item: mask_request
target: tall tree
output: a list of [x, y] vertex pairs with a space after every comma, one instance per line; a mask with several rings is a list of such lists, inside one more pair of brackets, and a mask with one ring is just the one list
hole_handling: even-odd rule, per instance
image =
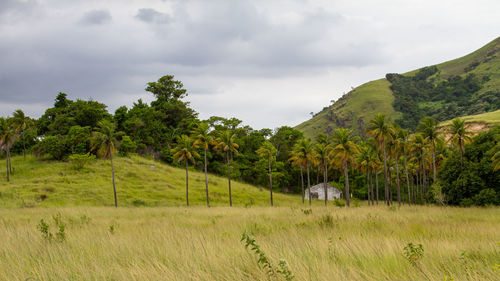
[[370, 190], [370, 182], [371, 160], [371, 147], [365, 143], [361, 143], [359, 146], [359, 152], [355, 157], [356, 162], [357, 166], [361, 172], [365, 173], [367, 189], [367, 197], [368, 203], [370, 206], [370, 197], [371, 199]]
[[232, 206], [231, 185], [231, 172], [230, 165], [231, 155], [238, 152], [239, 145], [235, 141], [235, 135], [232, 131], [228, 130], [223, 130], [225, 131], [220, 132], [219, 137], [218, 135], [216, 149], [225, 154], [226, 158], [227, 170], [228, 181], [229, 195], [229, 200], [230, 206]]
[[[307, 174], [307, 185], [309, 201], [309, 206], [312, 203], [310, 187], [310, 165], [312, 156], [313, 148], [312, 144], [307, 139], [303, 138], [301, 138], [294, 147], [294, 156], [296, 160], [300, 163], [301, 163], [302, 167], [305, 167]], [[302, 190], [303, 198], [303, 204], [304, 202], [304, 190]]]
[[[421, 133], [416, 133], [412, 136], [411, 145], [411, 151], [414, 156], [417, 163], [416, 167], [417, 167], [417, 179], [420, 178], [420, 200], [423, 204], [423, 191], [426, 179], [425, 166], [425, 153], [427, 149], [427, 144], [424, 138]], [[421, 175], [418, 175], [419, 170]], [[417, 191], [418, 189], [418, 183], [417, 185]]]
[[22, 135], [23, 145], [23, 150], [24, 160], [26, 157], [26, 148], [25, 135], [25, 131], [28, 125], [28, 120], [30, 119], [26, 117], [24, 113], [20, 108], [13, 113], [13, 123], [19, 135]]
[[11, 148], [16, 139], [16, 132], [10, 121], [6, 118], [0, 117], [0, 151], [3, 150], [6, 152], [6, 162], [7, 178], [7, 182], [11, 181], [10, 180], [10, 174], [12, 169], [11, 166], [10, 148]]
[[177, 145], [175, 148], [171, 149], [171, 153], [173, 153], [173, 157], [175, 161], [180, 162], [184, 162], [185, 166], [186, 178], [186, 203], [189, 207], [189, 199], [188, 176], [188, 168], [189, 162], [195, 163], [195, 158], [201, 156], [195, 151], [196, 146], [195, 142], [189, 137], [185, 135], [183, 135], [177, 139]]
[[114, 195], [115, 207], [119, 206], [118, 205], [117, 200], [117, 196], [115, 182], [115, 175], [113, 161], [113, 154], [115, 151], [115, 147], [117, 142], [115, 134], [115, 127], [113, 123], [105, 119], [98, 122], [98, 127], [96, 131], [92, 133], [91, 146], [91, 150], [96, 151], [99, 156], [110, 159], [111, 166], [112, 172], [112, 179]]
[[368, 135], [373, 136], [377, 140], [378, 144], [379, 151], [382, 150], [383, 152], [384, 170], [385, 194], [385, 198], [387, 205], [389, 205], [388, 172], [387, 165], [387, 161], [386, 144], [387, 140], [391, 138], [391, 134], [393, 130], [393, 128], [385, 114], [376, 114], [374, 118], [369, 122], [368, 131]]
[[342, 128], [338, 128], [333, 131], [332, 140], [333, 138], [333, 149], [331, 150], [332, 158], [340, 160], [342, 163], [342, 169], [344, 173], [346, 197], [347, 206], [350, 207], [350, 194], [349, 185], [348, 168], [348, 164], [354, 165], [354, 156], [359, 153], [358, 145], [354, 141], [352, 135], [352, 130]]
[[276, 156], [277, 150], [271, 142], [267, 141], [265, 141], [261, 147], [257, 150], [257, 154], [262, 157], [266, 157], [268, 160], [269, 183], [270, 191], [270, 198], [271, 206], [273, 206], [273, 198], [272, 177], [272, 161], [275, 156]]
[[193, 131], [192, 133], [195, 140], [195, 146], [199, 146], [203, 149], [204, 153], [204, 169], [206, 189], [206, 197], [207, 207], [210, 207], [209, 196], [208, 180], [207, 171], [207, 152], [210, 148], [210, 146], [216, 144], [214, 137], [210, 134], [209, 130], [209, 126], [206, 122], [201, 122]]
[[318, 142], [314, 147], [314, 151], [316, 155], [318, 162], [318, 166], [323, 169], [323, 177], [324, 197], [325, 195], [324, 201], [326, 207], [327, 205], [328, 196], [327, 189], [328, 191], [327, 186], [328, 173], [327, 175], [328, 168], [328, 164], [330, 156], [331, 146], [328, 142], [329, 141], [324, 141], [322, 142]]
[[432, 150], [432, 156], [433, 176], [433, 182], [435, 182], [437, 173], [436, 164], [436, 143], [441, 140], [439, 137], [441, 133], [438, 129], [438, 121], [431, 117], [425, 117], [421, 119], [418, 127], [418, 131], [422, 133], [423, 137], [427, 139], [427, 141], [431, 144]]
[[460, 155], [460, 166], [461, 172], [463, 169], [463, 155], [465, 151], [465, 144], [470, 143], [472, 139], [471, 138], [471, 132], [468, 131], [465, 126], [465, 121], [459, 118], [453, 119], [448, 131], [450, 137], [449, 141], [456, 146], [459, 151]]
[[407, 161], [407, 152], [409, 145], [408, 139], [409, 135], [409, 131], [401, 128], [397, 128], [397, 135], [399, 142], [400, 148], [402, 152], [403, 156], [403, 163], [405, 172], [407, 188], [408, 198], [408, 204], [411, 205], [410, 188], [409, 176], [408, 172]]

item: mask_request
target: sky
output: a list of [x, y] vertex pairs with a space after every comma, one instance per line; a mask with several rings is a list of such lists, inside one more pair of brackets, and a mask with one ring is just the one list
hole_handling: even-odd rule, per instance
[[496, 0], [404, 0], [342, 0], [338, 1], [276, 0], [111, 0], [103, 1], [81, 0], [0, 0], [0, 115], [7, 116], [19, 108], [32, 117], [39, 117], [53, 102], [58, 92], [66, 92], [71, 99], [92, 99], [105, 103], [112, 114], [122, 104], [130, 108], [139, 98], [150, 103], [152, 95], [144, 90], [147, 83], [169, 74], [182, 81], [188, 92], [187, 100], [203, 120], [212, 116], [235, 117], [256, 129], [296, 125], [310, 118], [310, 112], [317, 112], [351, 89], [366, 82], [384, 77], [386, 73], [399, 73], [457, 58], [473, 51], [500, 36], [500, 1]]

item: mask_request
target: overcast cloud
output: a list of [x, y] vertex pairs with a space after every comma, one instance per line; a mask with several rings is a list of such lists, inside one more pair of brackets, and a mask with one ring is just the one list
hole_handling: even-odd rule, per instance
[[309, 111], [317, 112], [355, 85], [383, 77], [387, 72], [402, 72], [462, 56], [482, 46], [500, 35], [500, 2], [496, 0], [464, 1], [383, 0], [379, 1], [267, 1], [235, 0], [124, 1], [0, 0], [0, 115], [8, 115], [19, 107], [31, 116], [38, 117], [51, 105], [58, 92], [66, 92], [70, 98], [93, 99], [107, 104], [111, 113], [121, 105], [131, 106], [139, 97], [149, 102], [152, 96], [144, 91], [145, 84], [167, 74], [172, 74], [183, 82], [189, 94], [188, 99], [202, 119], [214, 115], [238, 118], [256, 128], [295, 125], [309, 118]]

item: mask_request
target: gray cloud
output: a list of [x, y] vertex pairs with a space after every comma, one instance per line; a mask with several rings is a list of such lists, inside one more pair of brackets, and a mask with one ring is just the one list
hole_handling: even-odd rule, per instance
[[85, 13], [80, 21], [82, 24], [91, 25], [99, 25], [104, 24], [110, 22], [112, 18], [111, 15], [108, 10], [92, 10]]
[[137, 14], [135, 17], [140, 20], [144, 22], [151, 23], [157, 23], [161, 24], [170, 22], [170, 17], [168, 14], [159, 12], [154, 9], [150, 8], [143, 8], [138, 10]]

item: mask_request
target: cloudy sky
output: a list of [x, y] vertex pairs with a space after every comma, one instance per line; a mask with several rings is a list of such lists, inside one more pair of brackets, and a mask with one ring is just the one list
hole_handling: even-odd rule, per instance
[[73, 99], [92, 99], [107, 103], [111, 112], [122, 105], [130, 106], [140, 98], [151, 102], [151, 95], [144, 91], [145, 84], [167, 74], [172, 74], [183, 82], [189, 94], [188, 99], [203, 119], [213, 115], [238, 118], [256, 128], [296, 125], [308, 118], [311, 111], [317, 112], [348, 90], [365, 82], [383, 77], [387, 72], [402, 72], [456, 58], [477, 49], [500, 35], [499, 0], [429, 0], [345, 0], [336, 1], [202, 0], [101, 1], [83, 0], [0, 0], [0, 115], [8, 115], [19, 107], [31, 116], [38, 117], [51, 105], [58, 92], [65, 92]]

